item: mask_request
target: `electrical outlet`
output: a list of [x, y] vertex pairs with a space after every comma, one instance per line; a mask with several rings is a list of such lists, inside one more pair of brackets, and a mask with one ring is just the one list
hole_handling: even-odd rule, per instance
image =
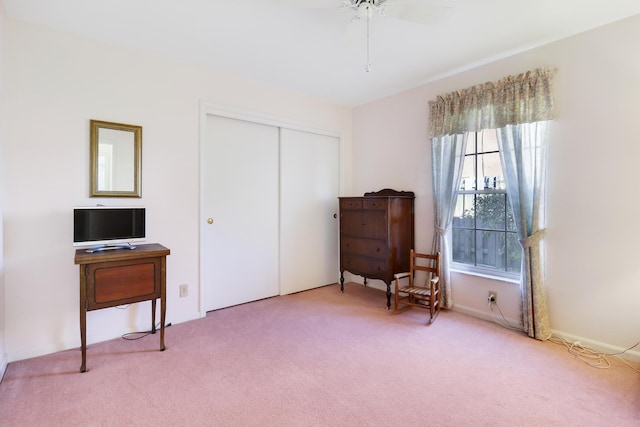
[[489, 291], [487, 301], [490, 303], [488, 304], [493, 304], [497, 303], [497, 293], [494, 291]]
[[188, 295], [188, 284], [183, 284], [179, 286], [179, 295], [182, 299], [182, 297], [187, 297]]

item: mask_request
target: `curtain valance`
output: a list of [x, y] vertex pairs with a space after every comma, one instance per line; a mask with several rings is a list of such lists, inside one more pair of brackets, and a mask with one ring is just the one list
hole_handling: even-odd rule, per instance
[[516, 76], [510, 76], [496, 82], [489, 82], [440, 96], [435, 100], [429, 102], [430, 115], [429, 124], [430, 138], [446, 135], [451, 135], [488, 129], [501, 128], [505, 126], [551, 120], [554, 118], [554, 108], [552, 86], [552, 82], [555, 69], [547, 67], [525, 72]]

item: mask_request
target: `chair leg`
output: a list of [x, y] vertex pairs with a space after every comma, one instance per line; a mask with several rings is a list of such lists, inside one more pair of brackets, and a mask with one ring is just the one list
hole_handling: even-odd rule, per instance
[[433, 323], [433, 322], [437, 317], [439, 315], [440, 307], [440, 301], [435, 298], [432, 297], [430, 301], [430, 322], [428, 323]]
[[394, 313], [398, 313], [398, 303], [399, 305], [398, 297], [399, 299], [398, 292], [399, 287], [398, 283], [398, 280], [396, 277], [396, 282], [394, 296]]

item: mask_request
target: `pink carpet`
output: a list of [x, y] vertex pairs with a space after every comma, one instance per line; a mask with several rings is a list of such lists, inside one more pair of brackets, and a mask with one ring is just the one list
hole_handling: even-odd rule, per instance
[[79, 373], [80, 355], [79, 348], [10, 364], [0, 387], [0, 425], [5, 426], [170, 426], [621, 426], [640, 426], [640, 375], [616, 360], [609, 370], [594, 369], [573, 357], [561, 345], [539, 342], [494, 324], [452, 312], [443, 312], [432, 326], [425, 326], [427, 311], [416, 309], [395, 316], [385, 310], [386, 299], [381, 291], [347, 283], [344, 294], [334, 285], [288, 296], [273, 298], [210, 313], [206, 318], [169, 327], [166, 331], [166, 352], [158, 352], [158, 335], [151, 335], [137, 341], [114, 340], [89, 346], [86, 373]]

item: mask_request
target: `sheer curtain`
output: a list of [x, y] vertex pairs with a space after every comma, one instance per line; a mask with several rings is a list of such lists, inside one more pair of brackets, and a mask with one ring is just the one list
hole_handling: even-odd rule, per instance
[[[547, 138], [547, 126], [536, 122], [546, 122], [554, 118], [552, 82], [555, 70], [551, 68], [540, 68], [494, 82], [486, 83], [440, 96], [429, 102], [429, 129], [433, 152], [435, 228], [434, 250], [441, 251], [444, 257], [441, 268], [446, 272], [441, 279], [444, 306], [449, 307], [453, 304], [450, 291], [448, 242], [444, 236], [451, 222], [451, 218], [447, 221], [446, 215], [452, 215], [455, 204], [455, 197], [444, 196], [450, 183], [454, 192], [458, 188], [463, 158], [444, 153], [457, 152], [459, 136], [468, 132], [476, 132], [485, 129], [501, 129], [498, 133], [507, 154], [501, 153], [505, 167], [505, 179], [508, 194], [514, 187], [518, 189], [516, 196], [509, 195], [513, 207], [513, 197], [517, 197], [520, 212], [514, 214], [520, 221], [518, 228], [523, 249], [523, 272], [521, 282], [522, 320], [528, 335], [543, 340], [548, 338], [548, 314], [544, 292], [542, 252], [544, 235], [544, 167]], [[531, 167], [532, 158], [536, 159]]]
[[467, 134], [446, 135], [432, 139], [433, 186], [435, 222], [435, 229], [433, 245], [433, 252], [441, 252], [441, 272], [440, 277], [442, 302], [442, 306], [450, 309], [453, 305], [450, 282], [450, 271], [449, 267], [451, 256], [449, 241], [449, 231], [453, 219], [457, 190], [460, 184], [467, 138]]
[[515, 125], [508, 125], [498, 130], [498, 141], [508, 197], [512, 207], [515, 223], [523, 250], [521, 273], [521, 298], [523, 327], [529, 336], [544, 340], [548, 339], [551, 334], [548, 317], [543, 281], [543, 240], [546, 224], [545, 216], [546, 206], [546, 159], [549, 121], [542, 121]]

